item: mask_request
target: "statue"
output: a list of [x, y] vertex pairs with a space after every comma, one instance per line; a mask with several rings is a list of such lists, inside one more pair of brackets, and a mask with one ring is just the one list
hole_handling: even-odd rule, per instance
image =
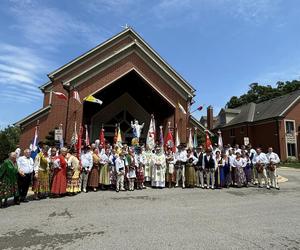
[[139, 125], [138, 120], [135, 119], [134, 123], [132, 120], [131, 122], [131, 126], [133, 129], [133, 133], [135, 138], [139, 139], [141, 134], [141, 130], [143, 129], [144, 125], [144, 123], [140, 124]]

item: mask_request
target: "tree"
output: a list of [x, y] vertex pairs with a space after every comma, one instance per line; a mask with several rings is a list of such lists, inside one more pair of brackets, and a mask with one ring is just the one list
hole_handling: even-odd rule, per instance
[[8, 126], [8, 127], [1, 131], [0, 132], [0, 163], [2, 163], [8, 156], [8, 154], [16, 149], [19, 142], [20, 134], [20, 128], [18, 127], [12, 126]]
[[294, 91], [300, 89], [300, 81], [298, 80], [294, 80], [292, 81], [287, 81], [285, 82], [279, 81], [276, 83], [276, 87], [272, 87], [271, 85], [267, 85], [265, 86], [258, 83], [252, 83], [249, 85], [249, 89], [247, 93], [240, 96], [241, 97], [234, 96], [230, 98], [229, 102], [227, 102], [226, 107], [229, 108], [235, 108], [242, 105], [252, 102], [257, 103], [261, 102], [280, 96]]

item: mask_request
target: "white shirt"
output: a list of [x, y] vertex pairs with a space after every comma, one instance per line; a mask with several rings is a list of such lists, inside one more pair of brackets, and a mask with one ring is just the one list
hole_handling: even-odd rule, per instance
[[34, 163], [32, 158], [30, 157], [27, 158], [26, 156], [22, 156], [20, 157], [19, 157], [17, 161], [18, 169], [20, 171], [24, 173], [25, 174], [29, 174], [33, 172], [34, 168]]
[[228, 155], [229, 163], [230, 167], [231, 166], [233, 162], [236, 157], [236, 156], [232, 154], [233, 155]]
[[119, 157], [117, 157], [115, 161], [115, 167], [117, 172], [120, 172], [120, 170], [122, 167], [124, 172], [125, 168], [125, 165], [124, 160]]
[[102, 154], [101, 154], [100, 158], [100, 162], [101, 164], [105, 164], [110, 163], [110, 160], [106, 153]]
[[245, 161], [242, 157], [238, 160], [237, 158], [234, 159], [231, 166], [235, 168], [236, 167], [242, 167], [242, 168], [246, 167], [247, 163], [247, 161]]
[[187, 160], [187, 154], [186, 150], [184, 150], [176, 152], [175, 157], [176, 161], [186, 162]]
[[91, 153], [89, 152], [85, 153], [82, 153], [81, 156], [81, 163], [83, 168], [87, 170], [91, 170], [91, 169], [93, 165], [93, 158]]
[[267, 155], [266, 155], [269, 162], [269, 163], [272, 162], [275, 164], [278, 164], [280, 162], [280, 158], [279, 157], [276, 153], [272, 152], [271, 153], [267, 153]]
[[268, 162], [269, 162], [267, 157], [265, 153], [259, 153], [261, 154], [256, 154], [254, 158], [253, 159], [253, 164], [260, 163], [264, 164], [268, 164]]

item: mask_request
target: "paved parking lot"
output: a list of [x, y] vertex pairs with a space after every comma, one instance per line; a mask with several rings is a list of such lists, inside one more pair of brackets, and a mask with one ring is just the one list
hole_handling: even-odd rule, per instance
[[219, 190], [185, 189], [165, 189], [161, 190], [151, 189], [140, 191], [117, 193], [109, 191], [81, 194], [74, 197], [67, 197], [60, 199], [49, 199], [41, 201], [34, 201], [0, 210], [0, 249], [101, 249], [300, 249], [300, 171], [292, 169], [281, 169], [279, 173], [290, 180], [281, 184], [281, 191], [253, 188], [235, 188]]

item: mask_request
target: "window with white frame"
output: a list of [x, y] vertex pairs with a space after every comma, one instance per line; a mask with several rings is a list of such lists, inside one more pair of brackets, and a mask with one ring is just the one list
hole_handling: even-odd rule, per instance
[[288, 157], [295, 157], [296, 155], [296, 144], [294, 143], [287, 143], [287, 153]]
[[286, 129], [286, 133], [289, 134], [294, 134], [295, 130], [294, 123], [293, 121], [286, 121], [285, 123]]

